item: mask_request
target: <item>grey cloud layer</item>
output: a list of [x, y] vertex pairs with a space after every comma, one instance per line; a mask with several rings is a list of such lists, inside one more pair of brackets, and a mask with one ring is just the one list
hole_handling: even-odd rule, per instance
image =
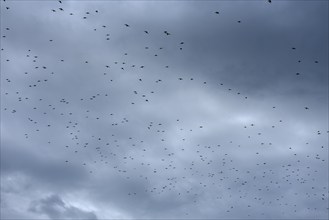
[[59, 219], [178, 218], [248, 218], [252, 219], [281, 218], [309, 219], [314, 218], [327, 219], [328, 213], [328, 2], [294, 1], [273, 1], [272, 5], [265, 1], [225, 2], [136, 2], [130, 1], [116, 2], [66, 1], [60, 2], [6, 1], [1, 4], [1, 59], [1, 219]]

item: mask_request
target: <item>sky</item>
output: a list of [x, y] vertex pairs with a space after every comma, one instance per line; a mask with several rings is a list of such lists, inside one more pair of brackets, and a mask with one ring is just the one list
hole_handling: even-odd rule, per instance
[[1, 1], [1, 219], [328, 219], [328, 1], [288, 1], [282, 0], [226, 1], [51, 1]]

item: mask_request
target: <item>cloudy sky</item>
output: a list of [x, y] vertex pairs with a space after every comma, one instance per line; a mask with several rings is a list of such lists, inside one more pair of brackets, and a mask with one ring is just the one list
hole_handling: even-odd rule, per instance
[[328, 1], [232, 1], [7, 1], [1, 1], [1, 219], [8, 219], [196, 219], [328, 219]]

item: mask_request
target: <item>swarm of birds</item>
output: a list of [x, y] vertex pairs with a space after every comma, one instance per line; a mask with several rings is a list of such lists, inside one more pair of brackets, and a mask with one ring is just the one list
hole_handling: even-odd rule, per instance
[[[167, 92], [166, 88], [189, 89], [192, 85], [206, 91], [214, 86], [221, 95], [240, 101], [241, 107], [247, 106], [253, 96], [223, 82], [209, 81], [193, 76], [180, 75], [174, 70], [177, 66], [166, 57], [186, 56], [193, 46], [186, 40], [179, 38], [175, 31], [150, 27], [141, 29], [131, 21], [126, 23], [122, 22], [120, 28], [114, 32], [109, 23], [101, 24], [87, 21], [101, 17], [106, 11], [101, 9], [81, 13], [71, 12], [65, 1], [58, 1], [55, 8], [48, 8], [50, 15], [56, 20], [65, 15], [69, 15], [86, 28], [85, 32], [98, 38], [105, 48], [110, 47], [112, 36], [139, 33], [138, 37], [154, 39], [147, 44], [138, 46], [137, 52], [123, 46], [121, 53], [112, 55], [107, 59], [100, 57], [98, 62], [91, 58], [96, 54], [72, 60], [63, 50], [62, 55], [54, 54], [49, 58], [48, 52], [30, 48], [21, 52], [24, 58], [11, 56], [6, 41], [14, 36], [11, 32], [17, 27], [2, 26], [2, 83], [7, 85], [1, 91], [2, 102], [1, 107], [2, 117], [14, 118], [22, 127], [23, 133], [16, 134], [25, 138], [26, 143], [41, 139], [50, 147], [64, 155], [61, 162], [69, 166], [78, 165], [92, 177], [105, 168], [111, 173], [131, 181], [139, 179], [147, 183], [142, 191], [128, 190], [124, 196], [133, 200], [138, 194], [149, 193], [158, 196], [174, 193], [178, 198], [187, 196], [196, 208], [206, 190], [218, 193], [210, 196], [214, 202], [227, 201], [238, 194], [240, 201], [247, 201], [251, 199], [255, 202], [242, 204], [246, 210], [252, 209], [254, 204], [266, 206], [290, 206], [293, 213], [299, 208], [288, 199], [289, 195], [281, 195], [279, 189], [292, 187], [297, 184], [305, 186], [305, 192], [295, 192], [294, 197], [314, 201], [328, 201], [327, 186], [317, 185], [318, 171], [314, 168], [316, 163], [327, 167], [327, 146], [319, 145], [313, 140], [313, 151], [299, 152], [300, 147], [286, 144], [276, 139], [276, 134], [288, 124], [285, 119], [275, 120], [268, 119], [268, 124], [251, 120], [236, 124], [235, 130], [239, 133], [235, 139], [231, 139], [232, 134], [227, 135], [224, 130], [213, 131], [218, 138], [211, 137], [207, 141], [207, 132], [211, 131], [213, 125], [208, 121], [197, 121], [189, 122], [187, 116], [174, 109], [163, 108], [162, 102], [170, 103], [167, 98], [162, 100]], [[42, 47], [50, 51], [59, 46], [61, 40], [55, 37], [41, 40]], [[266, 158], [279, 149], [285, 151], [288, 156], [275, 162]], [[147, 74], [154, 67], [137, 56], [144, 56], [157, 63], [158, 71], [166, 74]], [[154, 108], [165, 113], [172, 112], [170, 117], [151, 117]], [[304, 114], [312, 114], [312, 106], [306, 102], [299, 110]], [[227, 205], [221, 208], [229, 214], [237, 211], [236, 205]], [[328, 135], [328, 131], [316, 128], [314, 132], [315, 138]], [[71, 89], [64, 88], [71, 93], [62, 93], [63, 81], [73, 84]], [[253, 166], [249, 167], [239, 163], [249, 157], [253, 159]], [[283, 108], [271, 104], [268, 108], [271, 115]], [[293, 45], [286, 49], [298, 57], [298, 49]], [[83, 94], [73, 90], [80, 84], [86, 87]], [[138, 118], [141, 114], [141, 110], [150, 111], [150, 117]], [[220, 17], [222, 10], [210, 12], [208, 16]], [[266, 197], [266, 193], [278, 193], [277, 197], [271, 200]], [[306, 73], [296, 72], [296, 80], [302, 80]], [[77, 72], [80, 68], [89, 71], [89, 76]], [[239, 20], [233, 24], [242, 27], [245, 23]], [[237, 158], [238, 152], [243, 152], [246, 158]], [[17, 69], [13, 68], [16, 62], [24, 63]], [[5, 7], [9, 13], [15, 13], [14, 8]], [[312, 60], [312, 65], [319, 65], [319, 60]], [[95, 132], [88, 127], [98, 128]], [[306, 139], [303, 148], [309, 144]], [[257, 180], [263, 180], [262, 184], [258, 184]], [[122, 95], [128, 99], [120, 99]], [[254, 189], [260, 193], [254, 194]], [[75, 73], [67, 74], [70, 70]], [[195, 186], [194, 181], [199, 181]], [[221, 120], [214, 118], [216, 122]]]

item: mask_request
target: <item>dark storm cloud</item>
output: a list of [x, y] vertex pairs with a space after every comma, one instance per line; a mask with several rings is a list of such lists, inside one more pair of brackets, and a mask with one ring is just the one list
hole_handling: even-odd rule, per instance
[[137, 2], [45, 1], [7, 1], [2, 3], [1, 50], [1, 202], [1, 217], [6, 219], [41, 218], [86, 218], [90, 219], [133, 218], [326, 218], [328, 214], [328, 94], [328, 2], [315, 1], [273, 1], [270, 5], [267, 1], [211, 2], [185, 1]]

